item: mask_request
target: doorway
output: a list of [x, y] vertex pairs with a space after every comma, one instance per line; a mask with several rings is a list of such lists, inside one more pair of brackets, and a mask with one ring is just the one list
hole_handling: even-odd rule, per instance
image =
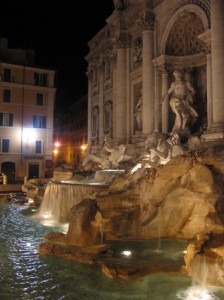
[[11, 184], [14, 183], [15, 183], [15, 163], [7, 161], [8, 162], [3, 162], [1, 165], [1, 172], [5, 174], [7, 177], [7, 183]]
[[29, 174], [28, 172], [29, 176], [29, 179], [39, 178], [39, 164], [29, 164]]

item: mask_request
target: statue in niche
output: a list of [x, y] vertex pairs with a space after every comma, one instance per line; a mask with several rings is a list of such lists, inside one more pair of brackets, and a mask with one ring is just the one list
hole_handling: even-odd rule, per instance
[[141, 90], [141, 96], [139, 98], [137, 103], [135, 107], [135, 111], [134, 115], [136, 120], [137, 126], [137, 130], [140, 131], [142, 130], [143, 110], [143, 105], [142, 92], [142, 88]]
[[136, 38], [134, 45], [134, 63], [135, 65], [142, 62], [142, 40], [139, 36], [138, 38]]
[[195, 90], [191, 84], [191, 83], [183, 79], [181, 72], [176, 70], [172, 73], [175, 79], [172, 83], [167, 93], [163, 98], [168, 100], [171, 94], [170, 103], [171, 110], [176, 114], [175, 123], [172, 130], [172, 134], [176, 133], [181, 136], [185, 136], [189, 135], [190, 129], [189, 131], [190, 122], [194, 119], [198, 117], [198, 113], [196, 111], [193, 107], [193, 98], [195, 94]]

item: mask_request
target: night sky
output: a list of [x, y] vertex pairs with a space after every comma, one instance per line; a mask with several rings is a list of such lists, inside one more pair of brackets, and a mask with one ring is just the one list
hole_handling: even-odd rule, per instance
[[87, 64], [84, 57], [88, 54], [88, 41], [101, 29], [106, 25], [106, 20], [112, 13], [114, 9], [113, 0], [66, 0], [62, 1], [56, 0], [7, 0], [1, 5], [0, 32], [1, 37], [9, 38], [9, 47], [14, 48], [34, 49], [36, 53], [36, 65], [40, 67], [54, 69], [58, 71], [57, 82], [56, 111], [64, 111], [66, 107], [82, 96], [87, 92], [87, 79], [85, 74], [87, 70]]

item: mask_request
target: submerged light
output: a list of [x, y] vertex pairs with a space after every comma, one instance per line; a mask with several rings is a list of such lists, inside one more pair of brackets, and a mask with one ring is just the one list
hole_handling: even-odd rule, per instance
[[132, 252], [129, 250], [125, 250], [121, 252], [121, 254], [128, 257], [131, 256]]

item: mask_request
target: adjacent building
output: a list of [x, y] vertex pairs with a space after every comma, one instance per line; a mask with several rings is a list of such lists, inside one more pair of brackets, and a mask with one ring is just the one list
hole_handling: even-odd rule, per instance
[[85, 155], [87, 146], [87, 124], [88, 110], [87, 99], [87, 95], [85, 95], [77, 100], [69, 107], [67, 112], [61, 116], [56, 124], [55, 129], [55, 134], [54, 139], [56, 144], [55, 145], [54, 161], [56, 165], [64, 163], [71, 164], [81, 164], [82, 160]]
[[52, 167], [53, 121], [56, 90], [55, 85], [55, 70], [35, 67], [34, 60], [34, 53], [32, 50], [12, 49], [8, 48], [7, 39], [0, 39], [0, 169], [7, 177], [8, 184], [17, 181], [21, 181], [25, 178], [30, 179], [32, 178], [45, 177], [47, 173]]
[[[224, 137], [224, 91], [223, 87], [224, 79], [224, 0], [215, 0], [116, 0], [114, 2], [115, 8], [110, 17], [106, 20], [106, 24], [89, 42], [89, 52], [86, 58], [88, 65], [88, 142], [95, 151], [100, 148], [106, 135], [110, 136], [116, 144], [123, 143], [127, 146], [127, 151], [134, 155], [137, 149], [145, 140], [147, 135], [156, 130], [169, 135], [174, 123], [174, 115], [170, 108], [169, 101], [163, 100], [163, 96], [167, 91], [173, 79], [173, 70], [179, 70], [183, 73], [186, 80], [190, 81], [196, 91], [194, 106], [199, 115], [196, 123], [192, 130], [192, 134], [200, 132], [206, 140], [210, 140]], [[141, 97], [142, 120], [136, 110]]]

